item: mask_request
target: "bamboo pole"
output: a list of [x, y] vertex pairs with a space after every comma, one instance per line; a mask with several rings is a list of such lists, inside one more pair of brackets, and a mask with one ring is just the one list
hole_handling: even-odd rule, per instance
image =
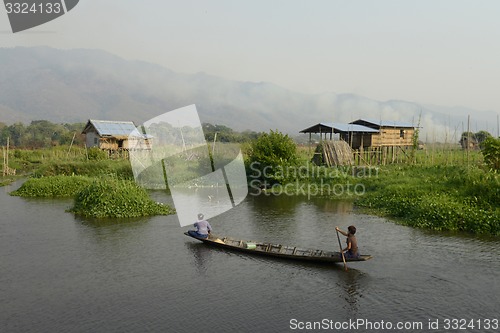
[[72, 140], [70, 144], [70, 146], [67, 153], [67, 157], [69, 157], [70, 152], [76, 136], [76, 131], [73, 136]]
[[6, 147], [2, 146], [3, 158], [3, 168], [2, 173], [4, 177], [6, 174], [6, 155], [5, 148]]
[[9, 171], [8, 168], [9, 170], [8, 164], [9, 166], [9, 151], [10, 141], [10, 137], [7, 137], [6, 155], [6, 161], [5, 159], [4, 169], [7, 175]]
[[342, 248], [342, 247], [340, 239], [338, 230], [336, 230], [338, 241], [340, 249], [340, 252], [343, 260], [344, 266], [345, 271], [349, 270], [348, 269], [346, 262], [345, 256], [343, 251]]
[[468, 115], [467, 132], [467, 152], [466, 150], [467, 158], [467, 166], [469, 169], [470, 155], [469, 157], [470, 140], [470, 115]]

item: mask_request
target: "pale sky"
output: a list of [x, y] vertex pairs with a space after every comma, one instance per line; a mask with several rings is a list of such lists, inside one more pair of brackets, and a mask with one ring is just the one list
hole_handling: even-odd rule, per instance
[[44, 45], [64, 49], [83, 48], [102, 49], [127, 59], [136, 59], [160, 64], [176, 72], [191, 73], [202, 72], [238, 81], [271, 82], [291, 90], [308, 93], [334, 92], [339, 93], [354, 93], [379, 101], [394, 99], [447, 106], [460, 106], [500, 112], [499, 84], [500, 76], [500, 1], [416, 0], [412, 1], [388, 0], [369, 1], [303, 0], [259, 0], [243, 1], [231, 0], [209, 1], [125, 0], [80, 0], [79, 4], [67, 14], [55, 20], [24, 32], [12, 34], [4, 7], [0, 9], [0, 47]]

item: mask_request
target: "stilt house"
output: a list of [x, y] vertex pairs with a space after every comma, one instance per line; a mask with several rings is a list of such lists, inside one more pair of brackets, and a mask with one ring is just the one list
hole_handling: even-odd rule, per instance
[[151, 149], [152, 137], [139, 132], [133, 122], [127, 121], [117, 121], [95, 120], [89, 119], [82, 133], [86, 135], [86, 145], [88, 148], [93, 147], [97, 147], [103, 150], [113, 151], [137, 149]]
[[408, 147], [413, 145], [413, 138], [415, 131], [415, 126], [409, 123], [390, 121], [379, 121], [364, 119], [359, 119], [348, 124], [334, 123], [320, 123], [300, 131], [300, 133], [309, 133], [310, 137], [312, 133], [320, 134], [320, 138], [325, 139], [329, 138], [332, 139], [334, 134], [339, 134], [340, 139], [347, 142], [352, 149], [376, 148], [381, 147]]

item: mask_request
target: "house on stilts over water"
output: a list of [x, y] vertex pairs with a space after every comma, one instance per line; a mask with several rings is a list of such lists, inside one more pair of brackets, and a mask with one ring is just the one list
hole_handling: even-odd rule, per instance
[[[319, 123], [300, 131], [300, 133], [309, 133], [309, 141], [312, 142], [312, 134], [319, 134], [320, 142], [319, 154], [323, 155], [318, 160], [318, 164], [337, 165], [353, 165], [356, 161], [360, 164], [382, 164], [398, 162], [399, 160], [408, 155], [406, 151], [414, 146], [417, 127], [410, 123], [395, 121], [378, 121], [367, 119], [359, 119], [348, 124], [338, 123]], [[336, 136], [339, 140], [333, 140]], [[350, 154], [346, 152], [350, 150]]]

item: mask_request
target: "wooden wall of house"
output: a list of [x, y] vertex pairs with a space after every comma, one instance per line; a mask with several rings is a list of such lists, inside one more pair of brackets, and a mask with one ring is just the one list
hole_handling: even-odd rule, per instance
[[113, 138], [101, 138], [100, 140], [99, 147], [100, 149], [107, 150], [118, 150], [119, 148], [119, 146], [117, 140]]
[[413, 146], [413, 141], [414, 129], [408, 128], [401, 129], [399, 128], [381, 128], [380, 133], [372, 135], [372, 147], [393, 146]]
[[358, 149], [362, 146], [365, 148], [373, 146], [372, 145], [372, 134], [364, 133], [366, 134], [360, 133], [342, 133], [340, 136], [342, 140], [346, 141], [353, 149]]
[[95, 132], [88, 132], [85, 134], [86, 138], [86, 146], [87, 148], [94, 147], [99, 147], [99, 135]]
[[143, 139], [138, 140], [118, 139], [111, 137], [100, 138], [97, 133], [89, 132], [86, 135], [86, 146], [89, 148], [93, 147], [97, 147], [103, 150], [117, 150], [121, 149], [126, 150], [133, 149], [146, 150], [150, 150], [152, 147], [152, 140], [150, 139], [143, 140]]
[[152, 147], [152, 143], [153, 143], [151, 139], [130, 139], [123, 142], [123, 148], [125, 149], [140, 150], [150, 150]]
[[407, 147], [413, 145], [413, 141], [414, 129], [408, 128], [404, 129], [396, 128], [383, 128], [380, 133], [341, 133], [340, 138], [348, 143], [354, 149], [358, 149], [362, 146], [363, 148], [376, 147], [385, 147], [396, 146]]

